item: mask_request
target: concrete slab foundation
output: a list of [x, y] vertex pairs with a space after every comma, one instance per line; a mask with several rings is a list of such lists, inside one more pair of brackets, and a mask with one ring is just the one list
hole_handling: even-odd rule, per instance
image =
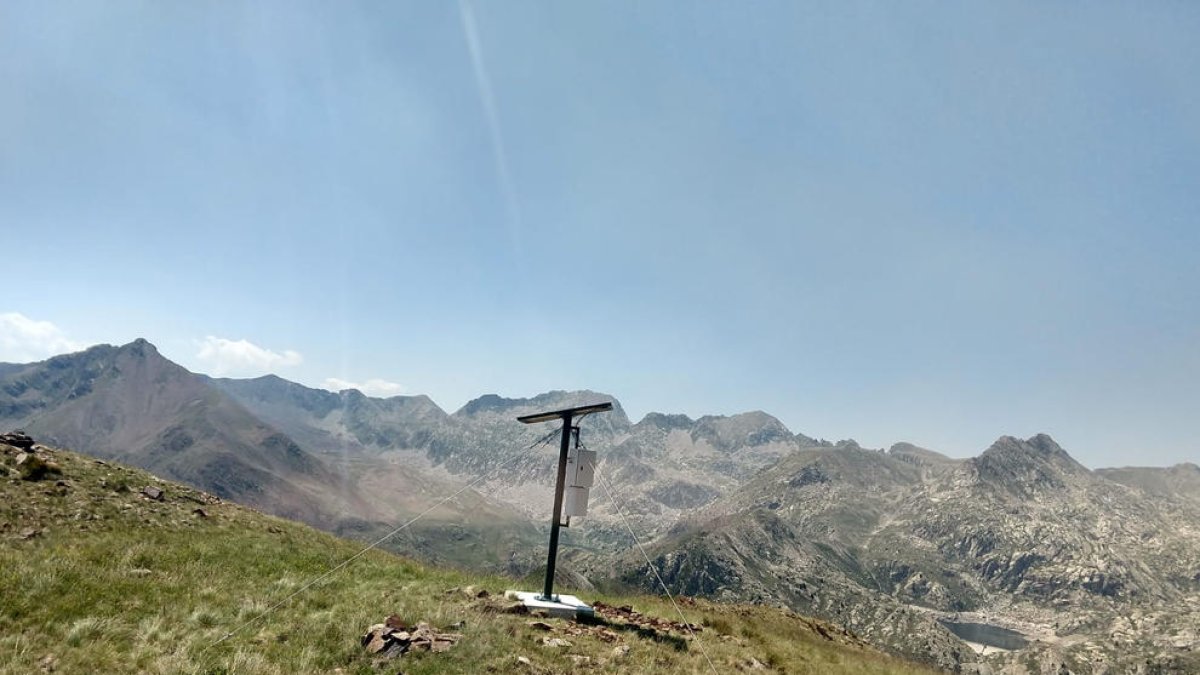
[[532, 611], [537, 610], [543, 611], [554, 617], [572, 619], [590, 619], [594, 617], [594, 609], [573, 595], [557, 594], [550, 599], [543, 599], [540, 593], [508, 590], [504, 593], [506, 598], [520, 601]]

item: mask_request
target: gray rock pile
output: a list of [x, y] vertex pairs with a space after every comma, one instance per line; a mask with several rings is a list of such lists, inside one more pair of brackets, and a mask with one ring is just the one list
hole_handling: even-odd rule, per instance
[[0, 435], [0, 443], [6, 444], [13, 447], [23, 450], [29, 450], [34, 444], [34, 440], [28, 435], [19, 429], [11, 432]]
[[23, 432], [18, 430], [0, 435], [0, 456], [13, 456], [12, 462], [17, 474], [22, 480], [37, 481], [53, 476], [62, 475], [62, 469], [47, 448], [36, 444], [32, 438]]

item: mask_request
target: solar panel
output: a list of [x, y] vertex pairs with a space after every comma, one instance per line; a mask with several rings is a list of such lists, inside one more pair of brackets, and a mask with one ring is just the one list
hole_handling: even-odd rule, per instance
[[551, 411], [518, 417], [518, 421], [528, 424], [543, 422], [597, 412], [608, 411], [612, 410], [613, 406], [611, 402], [604, 402], [606, 403], [595, 404], [554, 411]]

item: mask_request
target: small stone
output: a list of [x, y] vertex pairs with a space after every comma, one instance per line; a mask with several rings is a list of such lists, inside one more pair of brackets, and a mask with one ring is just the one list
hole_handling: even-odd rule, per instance
[[489, 597], [490, 593], [485, 589], [479, 588], [473, 585], [471, 585], [461, 589], [461, 592], [469, 597], [478, 598], [484, 598]]
[[197, 516], [201, 518], [207, 518], [209, 514], [205, 510], [201, 508], [193, 509], [192, 513]]
[[587, 665], [591, 663], [591, 657], [585, 655], [573, 654], [568, 654], [567, 657], [577, 666], [583, 665]]
[[374, 654], [381, 652], [388, 646], [388, 641], [383, 634], [375, 633], [369, 635], [369, 638], [366, 644], [366, 648], [369, 653]]
[[524, 656], [518, 656], [517, 659], [518, 663], [527, 666], [532, 666], [532, 661], [528, 658]]
[[527, 623], [528, 626], [536, 630], [547, 631], [553, 631], [553, 626], [547, 623], [540, 621], [532, 621]]
[[447, 640], [434, 640], [430, 645], [430, 650], [435, 653], [440, 653], [448, 651], [454, 646], [454, 642]]
[[32, 528], [28, 528], [21, 532], [21, 538], [26, 540], [34, 538], [41, 534], [41, 530]]
[[163, 501], [163, 493], [161, 489], [151, 486], [147, 486], [142, 489], [141, 493], [148, 498], [155, 501]]
[[397, 658], [402, 656], [409, 651], [411, 645], [407, 642], [393, 641], [389, 641], [387, 649], [381, 653], [382, 657], [389, 659]]
[[543, 637], [542, 642], [543, 646], [551, 648], [555, 648], [570, 647], [574, 645], [571, 642], [561, 638], [553, 637]]
[[767, 669], [767, 666], [753, 657], [750, 657], [747, 662], [746, 665], [749, 669], [754, 670], [763, 670]]
[[360, 641], [365, 648], [375, 637], [382, 637], [386, 632], [386, 627], [382, 624], [376, 624], [369, 627], [367, 632]]
[[622, 658], [628, 655], [630, 648], [628, 645], [619, 645], [614, 647], [612, 651], [612, 656], [615, 658]]

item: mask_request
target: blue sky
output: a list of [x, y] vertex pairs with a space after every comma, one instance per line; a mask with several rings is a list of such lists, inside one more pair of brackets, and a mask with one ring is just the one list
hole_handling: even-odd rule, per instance
[[522, 397], [551, 389], [591, 388], [616, 395], [635, 418], [651, 410], [699, 414], [765, 409], [800, 433], [880, 447], [904, 439], [958, 456], [978, 453], [1000, 434], [1050, 433], [1086, 465], [1166, 464], [1200, 458], [1195, 411], [1200, 409], [1200, 8], [1192, 3], [533, 3], [476, 1], [460, 3], [6, 2], [0, 8], [0, 237], [8, 278], [0, 303], [0, 360], [28, 360], [87, 344], [149, 338], [168, 356], [197, 371], [250, 376], [270, 370], [310, 385], [356, 383], [380, 392], [426, 393], [450, 411], [483, 392]]

